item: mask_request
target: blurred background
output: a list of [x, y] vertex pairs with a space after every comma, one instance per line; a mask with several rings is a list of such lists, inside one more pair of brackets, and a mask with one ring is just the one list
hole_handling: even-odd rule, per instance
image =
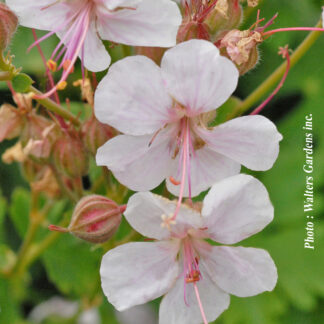
[[[232, 296], [230, 308], [216, 320], [216, 324], [299, 324], [324, 323], [324, 225], [323, 221], [324, 197], [324, 33], [315, 44], [289, 73], [286, 83], [275, 98], [262, 113], [272, 120], [283, 135], [279, 157], [273, 169], [263, 173], [254, 173], [267, 187], [275, 209], [275, 220], [262, 232], [243, 242], [243, 246], [259, 247], [268, 250], [277, 265], [279, 277], [278, 284], [273, 292], [249, 298], [237, 298]], [[102, 251], [69, 235], [60, 235], [16, 282], [0, 277], [0, 324], [32, 323], [61, 324], [67, 323], [100, 324], [157, 324], [157, 313], [159, 301], [122, 313], [116, 313], [101, 294], [98, 270]], [[12, 251], [17, 251], [25, 234], [28, 222], [30, 203], [29, 188], [22, 176], [18, 165], [7, 165], [0, 163], [0, 266], [15, 256]], [[287, 45], [294, 50], [308, 34], [295, 31], [275, 34], [260, 46], [260, 61], [256, 68], [242, 77], [235, 95], [241, 99], [245, 98], [283, 62], [282, 58], [277, 54], [279, 46]], [[280, 13], [273, 28], [305, 26], [315, 26], [320, 18], [323, 2], [319, 0], [263, 0], [260, 6], [261, 16], [269, 19], [276, 13]], [[305, 138], [304, 124], [306, 115], [311, 113], [313, 117], [315, 147], [314, 164], [315, 199], [315, 250], [304, 249], [306, 219], [303, 209], [305, 182], [303, 167], [305, 160], [304, 146]], [[37, 81], [44, 77], [44, 69], [36, 48], [26, 55], [26, 50], [33, 41], [31, 30], [19, 27], [10, 49], [15, 56], [14, 63]], [[6, 102], [13, 103], [5, 82], [0, 82], [0, 104]], [[49, 56], [58, 40], [53, 37], [42, 43], [45, 56]], [[58, 202], [50, 212], [49, 218], [55, 221], [67, 206]], [[78, 110], [79, 91], [72, 87], [66, 90], [72, 103]], [[256, 10], [250, 10], [243, 27], [247, 28], [256, 20]], [[15, 141], [6, 141], [0, 144], [0, 154], [13, 145]], [[118, 60], [122, 50], [117, 47], [111, 51], [114, 60]], [[91, 173], [97, 172], [93, 165]]]

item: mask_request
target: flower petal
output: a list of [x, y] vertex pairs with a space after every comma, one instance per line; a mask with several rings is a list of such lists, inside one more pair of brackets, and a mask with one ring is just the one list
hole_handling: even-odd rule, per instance
[[58, 30], [60, 26], [65, 26], [71, 11], [71, 4], [67, 5], [66, 3], [58, 3], [52, 4], [56, 1], [50, 0], [27, 0], [29, 1], [21, 0], [6, 0], [6, 4], [14, 11], [19, 18], [20, 24], [27, 27], [39, 29], [44, 30]]
[[238, 247], [213, 246], [208, 254], [205, 254], [202, 261], [206, 268], [212, 279], [220, 288], [229, 293], [241, 297], [247, 297], [256, 295], [266, 291], [272, 291], [276, 284], [278, 275], [276, 267], [271, 257], [268, 252], [262, 249]]
[[[89, 70], [93, 72], [98, 72], [107, 69], [110, 64], [111, 59], [101, 40], [99, 38], [96, 30], [95, 21], [92, 21], [90, 25], [84, 45], [83, 63], [85, 67]], [[82, 53], [80, 57], [82, 60]]]
[[210, 42], [202, 40], [191, 40], [180, 44], [165, 53], [161, 64], [163, 78], [170, 94], [187, 109], [187, 115], [192, 116], [215, 109], [222, 105], [230, 96], [236, 88], [239, 74], [237, 69], [233, 63], [227, 58], [220, 56], [219, 51], [215, 45]]
[[[198, 324], [202, 323], [202, 316], [198, 304], [193, 284], [186, 284], [186, 299], [189, 306], [186, 305], [184, 299], [184, 280], [182, 276], [177, 281], [175, 285], [166, 295], [161, 302], [159, 314], [159, 324]], [[222, 312], [228, 308], [230, 300], [229, 295], [220, 289], [210, 278], [207, 272], [202, 269], [202, 279], [197, 284], [201, 300], [208, 322], [214, 321]]]
[[176, 208], [176, 201], [171, 201], [165, 198], [149, 192], [135, 193], [129, 200], [127, 204], [127, 208], [124, 214], [127, 220], [133, 228], [144, 236], [160, 240], [165, 240], [171, 237], [184, 237], [187, 233], [188, 230], [193, 228], [198, 229], [202, 226], [202, 220], [200, 214], [194, 210], [184, 205], [181, 206], [176, 219], [176, 224], [171, 226], [171, 232], [169, 229], [160, 227], [163, 222], [162, 215], [168, 216], [172, 216]]
[[[98, 13], [98, 28], [100, 36], [104, 39], [119, 43], [135, 46], [147, 46], [170, 47], [176, 45], [176, 40], [177, 32], [182, 20], [179, 8], [172, 0], [143, 0], [139, 2], [131, 1], [133, 8], [120, 9], [112, 12], [104, 9]], [[123, 1], [122, 6], [127, 2]]]
[[224, 244], [234, 244], [260, 231], [273, 220], [274, 210], [265, 187], [261, 182], [249, 175], [240, 174], [226, 179], [219, 182], [213, 186], [205, 198], [203, 204], [202, 215], [205, 219], [204, 224], [211, 239]]
[[101, 0], [101, 1], [109, 10], [113, 10], [119, 7], [119, 8], [124, 7], [131, 7], [136, 5], [142, 1], [143, 0]]
[[270, 169], [273, 165], [278, 156], [279, 150], [279, 142], [282, 138], [275, 125], [269, 120], [262, 116], [257, 115], [255, 116], [247, 116], [236, 118], [225, 123], [215, 127], [212, 131], [203, 130], [202, 128], [199, 129], [200, 133], [199, 134], [206, 142], [210, 148], [232, 159], [253, 170], [262, 171]]
[[169, 171], [171, 161], [169, 149], [170, 136], [167, 132], [161, 131], [150, 146], [149, 144], [153, 138], [153, 134], [142, 136], [136, 136], [120, 135], [110, 140], [98, 149], [96, 160], [98, 165], [105, 165], [113, 172], [118, 181], [135, 191], [145, 191], [153, 189], [161, 183], [166, 177]]
[[106, 253], [102, 260], [100, 271], [102, 284], [102, 288], [109, 301], [117, 310], [122, 311], [127, 309], [133, 306], [142, 304], [159, 297], [167, 292], [173, 284], [178, 274], [178, 265], [176, 258], [179, 247], [177, 242], [169, 242], [143, 243], [138, 242], [122, 245]]
[[[190, 175], [192, 192], [191, 193], [192, 198], [198, 195], [203, 191], [206, 190], [218, 181], [222, 180], [222, 179], [236, 174], [240, 172], [240, 165], [232, 160], [209, 149], [209, 148], [205, 146], [197, 151], [191, 156], [190, 163]], [[167, 182], [167, 189], [173, 194], [179, 196], [180, 186], [172, 184], [168, 177]], [[178, 172], [179, 164], [179, 158], [173, 161], [173, 170], [170, 175], [175, 179], [179, 178]], [[186, 177], [184, 196], [189, 197], [188, 182], [188, 178]]]
[[95, 110], [96, 116], [101, 122], [106, 123], [129, 135], [142, 135], [154, 133], [165, 125], [171, 116], [172, 99], [166, 92], [161, 75], [160, 68], [151, 60], [143, 56], [132, 56], [124, 59], [112, 65], [106, 77], [100, 83], [96, 91], [95, 98]]

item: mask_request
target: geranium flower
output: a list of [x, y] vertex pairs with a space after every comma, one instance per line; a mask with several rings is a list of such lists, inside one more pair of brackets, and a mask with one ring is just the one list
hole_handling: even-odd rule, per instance
[[104, 255], [100, 270], [103, 290], [109, 301], [120, 311], [165, 295], [160, 306], [159, 324], [195, 324], [212, 321], [220, 315], [229, 305], [229, 293], [241, 297], [251, 296], [274, 289], [277, 279], [276, 266], [268, 253], [262, 249], [213, 245], [208, 243], [203, 239], [210, 239], [223, 244], [234, 244], [262, 230], [273, 218], [273, 209], [266, 189], [259, 181], [251, 176], [241, 174], [223, 180], [213, 186], [205, 198], [201, 210], [182, 204], [176, 222], [170, 229], [160, 226], [162, 219], [173, 213], [177, 203], [148, 192], [134, 194], [129, 200], [125, 214], [126, 219], [134, 229], [143, 235], [158, 241], [156, 242], [134, 242], [119, 246]]
[[[181, 23], [181, 14], [176, 4], [170, 0], [51, 0], [6, 0], [7, 5], [18, 15], [21, 24], [27, 27], [51, 31], [32, 46], [56, 33], [61, 40], [55, 49], [48, 63], [49, 67], [54, 71], [57, 66], [57, 62], [60, 61], [58, 68], [63, 68], [64, 72], [58, 86], [62, 85], [69, 74], [73, 69], [73, 65], [79, 56], [84, 66], [90, 71], [97, 72], [106, 69], [110, 63], [110, 57], [102, 43], [101, 39], [124, 44], [138, 46], [149, 46], [170, 47], [175, 45], [178, 27]], [[57, 89], [53, 88], [48, 96]]]
[[239, 173], [241, 164], [253, 170], [266, 170], [271, 168], [278, 155], [281, 136], [272, 122], [261, 116], [246, 116], [234, 119], [213, 128], [208, 128], [209, 113], [222, 105], [235, 90], [238, 79], [238, 71], [232, 62], [219, 54], [219, 50], [211, 43], [203, 40], [191, 40], [180, 44], [166, 52], [162, 60], [161, 68], [148, 58], [141, 56], [128, 57], [112, 65], [107, 75], [98, 86], [95, 96], [95, 113], [99, 120], [116, 128], [126, 135], [120, 135], [112, 139], [97, 151], [97, 164], [107, 166], [121, 183], [136, 191], [145, 191], [153, 189], [166, 179], [169, 191], [179, 196], [179, 203], [184, 195], [192, 197], [207, 189], [214, 183], [229, 176]]

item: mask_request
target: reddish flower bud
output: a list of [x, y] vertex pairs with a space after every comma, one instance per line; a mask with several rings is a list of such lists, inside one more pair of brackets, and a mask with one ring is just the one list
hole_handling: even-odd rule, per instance
[[0, 3], [0, 50], [2, 50], [6, 49], [9, 44], [14, 33], [15, 32], [18, 25], [18, 19], [16, 15], [10, 10], [8, 6], [2, 3]]
[[135, 47], [135, 51], [136, 55], [143, 55], [149, 58], [154, 61], [157, 65], [160, 65], [162, 58], [167, 48], [155, 47]]
[[59, 171], [67, 176], [72, 178], [76, 178], [82, 176], [86, 174], [88, 170], [88, 156], [86, 151], [81, 141], [77, 136], [73, 136], [69, 134], [64, 134], [64, 136], [57, 140], [53, 148], [53, 154], [54, 162]]
[[71, 222], [67, 229], [52, 225], [49, 228], [53, 230], [64, 232], [69, 232], [81, 239], [93, 243], [103, 243], [110, 239], [118, 229], [122, 218], [122, 214], [125, 210], [126, 206], [119, 206], [113, 201], [105, 197], [97, 195], [91, 195], [81, 199], [76, 206], [72, 216]]
[[205, 23], [208, 25], [211, 39], [214, 42], [218, 40], [221, 32], [225, 30], [230, 30], [239, 26], [241, 22], [243, 13], [242, 8], [239, 3], [239, 0], [218, 0], [214, 8], [205, 19]]
[[104, 144], [115, 135], [115, 133], [113, 129], [109, 126], [101, 123], [94, 117], [93, 117], [85, 123], [82, 128], [82, 138], [85, 145], [89, 152], [95, 155], [99, 147], [100, 147]]
[[5, 104], [0, 107], [0, 142], [4, 140], [5, 139], [12, 139], [16, 137], [21, 133], [23, 126], [24, 121], [22, 117], [18, 110], [12, 106], [8, 104]]
[[203, 39], [208, 40], [210, 39], [209, 32], [209, 27], [205, 23], [197, 21], [190, 20], [186, 22], [183, 22], [179, 29], [177, 37], [177, 41], [178, 43], [186, 41], [192, 39]]

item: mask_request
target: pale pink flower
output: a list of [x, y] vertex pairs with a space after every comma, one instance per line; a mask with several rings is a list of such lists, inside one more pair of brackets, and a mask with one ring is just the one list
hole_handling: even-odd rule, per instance
[[95, 96], [95, 113], [99, 120], [114, 127], [124, 134], [113, 138], [100, 148], [97, 153], [97, 164], [107, 166], [121, 183], [136, 191], [145, 191], [153, 189], [166, 179], [169, 191], [178, 196], [195, 196], [207, 189], [214, 183], [229, 176], [239, 173], [241, 164], [253, 170], [266, 170], [271, 168], [278, 155], [281, 136], [273, 123], [263, 116], [246, 116], [234, 119], [210, 129], [205, 121], [209, 113], [219, 107], [228, 99], [235, 89], [238, 81], [238, 72], [232, 61], [219, 55], [219, 51], [212, 43], [202, 40], [190, 40], [168, 50], [162, 59], [161, 68], [148, 58], [140, 56], [126, 58], [112, 65], [107, 75], [98, 86]]
[[175, 45], [178, 27], [181, 23], [181, 14], [176, 4], [170, 0], [58, 0], [6, 0], [7, 5], [18, 15], [21, 24], [27, 27], [51, 31], [39, 40], [34, 45], [56, 33], [61, 40], [53, 53], [49, 62], [54, 71], [57, 61], [61, 62], [58, 67], [64, 69], [61, 81], [62, 83], [72, 70], [76, 59], [80, 57], [84, 66], [89, 70], [95, 72], [104, 70], [109, 66], [111, 59], [104, 46], [101, 39], [124, 44], [138, 46], [147, 46], [170, 47]]
[[122, 245], [108, 252], [103, 258], [100, 270], [103, 290], [109, 301], [120, 311], [165, 295], [160, 306], [159, 324], [193, 324], [206, 323], [215, 319], [229, 306], [229, 294], [246, 297], [273, 290], [277, 280], [276, 266], [268, 253], [263, 249], [214, 245], [210, 245], [203, 239], [210, 239], [223, 244], [235, 244], [260, 231], [273, 220], [273, 209], [266, 189], [259, 181], [251, 176], [241, 174], [223, 180], [214, 185], [204, 199], [201, 211], [182, 204], [175, 224], [169, 228], [161, 226], [162, 219], [173, 213], [177, 203], [149, 192], [137, 193], [130, 198], [125, 214], [126, 219], [134, 229], [143, 235], [158, 241], [156, 242], [135, 242]]

